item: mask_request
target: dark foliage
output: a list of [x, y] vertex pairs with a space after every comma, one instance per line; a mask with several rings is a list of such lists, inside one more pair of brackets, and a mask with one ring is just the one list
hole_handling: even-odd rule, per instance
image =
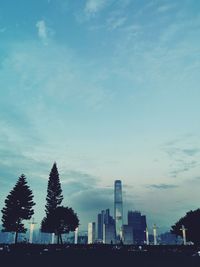
[[198, 209], [196, 210], [187, 212], [185, 216], [183, 217], [170, 228], [172, 228], [171, 231], [172, 233], [182, 237], [182, 231], [180, 230], [182, 227], [183, 224], [186, 229], [186, 233], [187, 241], [191, 241], [195, 243], [196, 244], [200, 244], [200, 233], [199, 229], [200, 223], [200, 209]]
[[57, 240], [58, 244], [60, 241], [62, 244], [62, 240], [61, 235], [64, 233], [68, 233], [71, 231], [75, 231], [79, 224], [79, 220], [76, 213], [75, 214], [72, 208], [71, 208], [60, 206], [62, 207], [58, 207], [53, 211], [47, 215], [48, 216], [44, 218], [42, 222], [42, 227], [44, 232], [49, 232], [50, 229], [51, 231], [51, 232], [56, 234], [58, 239]]
[[2, 231], [9, 232], [15, 232], [16, 234], [15, 239], [15, 243], [17, 242], [18, 234], [19, 233], [25, 233], [27, 230], [22, 222], [24, 220], [29, 220], [34, 213], [34, 211], [32, 208], [35, 204], [33, 201], [33, 196], [32, 192], [27, 184], [26, 177], [22, 174], [19, 178], [16, 184], [5, 200], [5, 206], [2, 210], [2, 224], [3, 228]]
[[47, 195], [46, 199], [47, 203], [45, 207], [46, 209], [46, 214], [48, 214], [55, 209], [60, 205], [63, 199], [61, 186], [60, 182], [59, 175], [56, 163], [54, 163], [49, 176], [48, 186], [47, 191]]
[[47, 203], [45, 207], [46, 215], [41, 224], [41, 231], [43, 232], [50, 233], [54, 233], [54, 226], [53, 228], [54, 222], [52, 222], [52, 218], [53, 219], [52, 215], [57, 207], [60, 205], [63, 199], [61, 186], [60, 182], [59, 175], [56, 163], [54, 163], [50, 173], [49, 178], [47, 190], [47, 195], [46, 199]]

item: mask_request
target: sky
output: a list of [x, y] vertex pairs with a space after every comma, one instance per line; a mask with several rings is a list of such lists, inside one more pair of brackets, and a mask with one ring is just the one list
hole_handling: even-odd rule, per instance
[[150, 230], [155, 222], [161, 230], [166, 230], [188, 211], [199, 208], [200, 168], [199, 158], [200, 154], [200, 107], [199, 103], [200, 95], [200, 0], [23, 0], [18, 0], [16, 4], [11, 0], [0, 0], [0, 189], [0, 208], [2, 208], [6, 197], [15, 184], [19, 176], [24, 173], [35, 197], [35, 219], [39, 224], [44, 215], [46, 192], [49, 173], [55, 160], [60, 174], [64, 198], [62, 204], [73, 208], [80, 218], [80, 228], [87, 229], [87, 223], [96, 220], [97, 214], [101, 209], [110, 208], [113, 215], [114, 183], [115, 179], [121, 179], [123, 184], [124, 218], [126, 224], [126, 210], [139, 210], [146, 215]]

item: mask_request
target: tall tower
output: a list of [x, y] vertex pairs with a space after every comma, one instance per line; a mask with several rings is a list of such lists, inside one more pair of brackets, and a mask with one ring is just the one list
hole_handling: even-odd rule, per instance
[[122, 185], [121, 180], [116, 180], [114, 186], [114, 213], [115, 223], [116, 235], [116, 239], [119, 240], [121, 239], [121, 234], [123, 222], [123, 210], [122, 193]]

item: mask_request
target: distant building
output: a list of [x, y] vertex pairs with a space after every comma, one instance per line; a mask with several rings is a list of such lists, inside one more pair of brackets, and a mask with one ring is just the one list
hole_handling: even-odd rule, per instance
[[135, 244], [144, 244], [145, 238], [145, 231], [147, 226], [146, 221], [146, 216], [141, 214], [139, 211], [128, 211], [128, 225], [131, 226], [132, 226], [133, 232], [133, 239]]
[[123, 244], [128, 245], [130, 245], [134, 243], [133, 236], [133, 227], [129, 225], [123, 225], [122, 228], [122, 240]]
[[106, 244], [115, 244], [115, 224], [104, 224], [103, 227], [103, 243]]
[[78, 229], [79, 231], [78, 227], [77, 227], [74, 232], [74, 244], [78, 244]]
[[182, 244], [182, 240], [181, 238], [176, 236], [176, 235], [169, 232], [164, 232], [166, 233], [160, 234], [159, 239], [160, 237], [160, 243], [164, 245], [171, 245]]
[[39, 239], [42, 244], [49, 244], [50, 242], [50, 238], [51, 234], [47, 233], [42, 233], [44, 232], [39, 231]]
[[116, 180], [114, 186], [114, 211], [115, 225], [116, 237], [117, 241], [121, 240], [121, 234], [123, 222], [123, 209], [122, 192], [122, 184], [121, 180]]
[[87, 244], [88, 242], [88, 236], [84, 235], [79, 235], [78, 238], [78, 244]]
[[96, 231], [96, 227], [95, 222], [90, 222], [92, 223], [88, 223], [88, 244], [92, 244], [95, 243], [96, 237], [96, 233], [95, 235]]
[[1, 232], [0, 230], [0, 243], [8, 243], [6, 244], [11, 243], [15, 242], [14, 241], [13, 235], [12, 237], [11, 234], [7, 232]]
[[110, 216], [110, 212], [109, 209], [105, 209], [107, 210], [102, 210], [101, 213], [98, 214], [98, 232], [97, 230], [98, 236], [97, 234], [98, 238], [99, 241], [103, 241], [103, 230], [104, 224], [109, 225], [115, 225], [115, 222], [112, 216]]

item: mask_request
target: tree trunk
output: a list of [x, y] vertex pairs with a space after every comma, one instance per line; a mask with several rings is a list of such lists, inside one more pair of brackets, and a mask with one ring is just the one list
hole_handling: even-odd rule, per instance
[[60, 243], [63, 244], [62, 238], [62, 234], [60, 234]]
[[17, 228], [15, 234], [15, 245], [17, 243], [18, 239], [18, 232], [20, 221], [18, 218], [17, 223]]
[[15, 244], [17, 244], [18, 238], [18, 231], [16, 231], [15, 234]]

